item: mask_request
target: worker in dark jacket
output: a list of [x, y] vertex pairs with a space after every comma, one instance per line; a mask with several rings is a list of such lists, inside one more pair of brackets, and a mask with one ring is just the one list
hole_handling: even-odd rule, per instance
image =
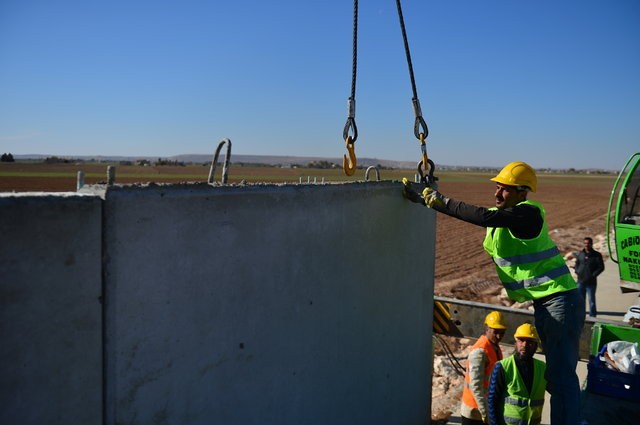
[[593, 240], [589, 237], [585, 237], [583, 243], [585, 248], [574, 255], [576, 259], [574, 267], [577, 276], [578, 284], [578, 288], [585, 302], [589, 296], [589, 314], [592, 318], [597, 316], [596, 298], [597, 276], [604, 271], [604, 262], [601, 254], [597, 251], [593, 249]]
[[545, 218], [545, 210], [540, 203], [527, 199], [527, 194], [537, 190], [537, 178], [534, 169], [524, 162], [513, 162], [505, 166], [492, 180], [496, 183], [495, 208], [486, 208], [472, 205], [444, 196], [432, 187], [425, 188], [421, 193], [413, 189], [410, 182], [404, 179], [403, 195], [411, 201], [425, 205], [437, 211], [487, 229], [483, 246], [494, 261], [498, 275], [509, 296], [518, 302], [533, 301], [535, 324], [545, 351], [547, 364], [547, 379], [552, 390], [551, 405], [551, 422], [555, 425], [576, 425], [580, 423], [580, 393], [579, 380], [575, 371], [579, 357], [579, 340], [584, 321], [584, 305], [576, 284], [556, 245], [550, 237]]
[[544, 376], [546, 366], [543, 361], [535, 359], [534, 355], [537, 349], [538, 337], [535, 327], [529, 323], [525, 323], [517, 328], [514, 336], [515, 340], [515, 349], [512, 355], [496, 363], [491, 375], [488, 393], [489, 424], [496, 425], [514, 424], [523, 425], [538, 425], [541, 421], [546, 387], [547, 383]]

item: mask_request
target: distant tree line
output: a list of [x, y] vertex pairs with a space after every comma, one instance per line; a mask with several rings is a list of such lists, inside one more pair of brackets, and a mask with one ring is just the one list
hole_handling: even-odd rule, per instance
[[185, 166], [185, 163], [181, 161], [158, 158], [157, 162], [153, 165], [160, 166]]
[[52, 156], [50, 157], [46, 157], [43, 162], [46, 164], [69, 163], [76, 162], [78, 161], [66, 158], [61, 158], [56, 156]]
[[1, 157], [0, 162], [15, 162], [13, 155], [10, 153], [3, 153]]
[[307, 168], [328, 169], [330, 169], [339, 168], [338, 164], [331, 162], [323, 160], [321, 161], [312, 161], [307, 164]]

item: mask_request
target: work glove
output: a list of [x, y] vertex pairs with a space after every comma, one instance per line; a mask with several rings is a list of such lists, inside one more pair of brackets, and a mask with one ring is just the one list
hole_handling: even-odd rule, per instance
[[406, 178], [402, 178], [403, 185], [403, 189], [402, 193], [405, 198], [415, 203], [419, 203], [420, 204], [425, 205], [425, 201], [417, 190], [413, 188], [411, 182]]
[[444, 208], [447, 204], [450, 198], [447, 198], [435, 189], [431, 187], [426, 187], [422, 193], [422, 197], [424, 201], [426, 206], [433, 208], [437, 210]]

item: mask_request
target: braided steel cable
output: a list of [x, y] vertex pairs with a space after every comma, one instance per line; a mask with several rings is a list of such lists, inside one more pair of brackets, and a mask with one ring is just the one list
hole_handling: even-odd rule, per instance
[[428, 127], [422, 116], [420, 105], [418, 97], [413, 68], [408, 40], [406, 32], [402, 9], [401, 2], [400, 0], [396, 0], [397, 7], [403, 39], [404, 45], [409, 71], [413, 96], [412, 101], [416, 118], [414, 126], [414, 134], [417, 139], [420, 139], [420, 134], [424, 135], [421, 143], [428, 137]]
[[352, 132], [350, 143], [353, 144], [357, 140], [358, 134], [357, 127], [355, 121], [355, 99], [356, 89], [357, 67], [357, 43], [358, 21], [358, 0], [354, 0], [353, 27], [352, 59], [352, 71], [351, 90], [351, 94], [348, 100], [348, 114], [346, 123], [343, 130], [343, 139], [346, 141], [350, 131]]

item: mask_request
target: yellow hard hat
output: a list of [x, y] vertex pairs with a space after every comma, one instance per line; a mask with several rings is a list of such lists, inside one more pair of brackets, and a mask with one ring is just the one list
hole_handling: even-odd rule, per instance
[[536, 329], [532, 324], [528, 323], [524, 323], [517, 328], [513, 338], [520, 338], [533, 339], [537, 341], [539, 340], [538, 335]]
[[537, 179], [535, 171], [531, 166], [523, 162], [511, 162], [504, 167], [499, 173], [499, 174], [490, 180], [503, 184], [511, 186], [524, 186], [528, 188], [533, 192], [535, 192], [537, 188]]
[[487, 315], [485, 319], [485, 324], [489, 327], [495, 329], [507, 329], [506, 322], [504, 316], [499, 311], [493, 311]]

